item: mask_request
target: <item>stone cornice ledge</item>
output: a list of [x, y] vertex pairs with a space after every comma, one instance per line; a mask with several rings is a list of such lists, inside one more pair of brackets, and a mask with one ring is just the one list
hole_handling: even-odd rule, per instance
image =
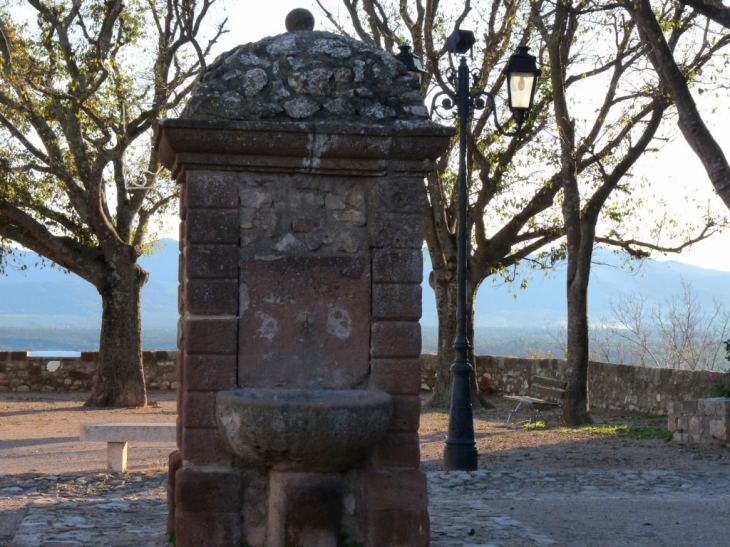
[[303, 122], [217, 121], [186, 119], [166, 119], [159, 122], [154, 139], [161, 163], [172, 172], [175, 179], [182, 182], [186, 169], [205, 169], [289, 173], [303, 173], [360, 176], [383, 176], [388, 175], [425, 176], [433, 170], [433, 163], [446, 149], [456, 130], [428, 121], [398, 121], [384, 125], [328, 122]]

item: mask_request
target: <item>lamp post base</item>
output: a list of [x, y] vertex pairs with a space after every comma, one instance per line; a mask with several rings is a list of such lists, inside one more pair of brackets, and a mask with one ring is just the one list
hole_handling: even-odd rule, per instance
[[475, 444], [448, 444], [448, 441], [444, 449], [443, 460], [443, 471], [450, 471], [455, 470], [464, 471], [473, 471], [478, 469], [478, 453]]
[[443, 469], [447, 471], [455, 470], [466, 471], [478, 470], [478, 454], [476, 446], [473, 423], [473, 410], [471, 402], [470, 386], [469, 382], [472, 366], [467, 362], [465, 349], [469, 346], [464, 342], [460, 342], [455, 345], [457, 352], [457, 360], [452, 366], [453, 378], [451, 405], [449, 415], [449, 426], [447, 438], [445, 442]]

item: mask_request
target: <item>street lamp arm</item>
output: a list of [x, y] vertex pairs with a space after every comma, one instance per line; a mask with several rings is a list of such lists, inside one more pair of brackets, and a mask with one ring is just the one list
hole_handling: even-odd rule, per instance
[[[433, 98], [431, 104], [431, 115], [435, 114], [439, 117], [446, 120], [454, 119], [458, 116], [458, 112], [456, 108], [457, 104], [457, 96], [453, 91], [442, 89]], [[437, 104], [437, 102], [441, 97], [441, 102]]]
[[497, 115], [495, 98], [493, 94], [486, 91], [479, 90], [470, 94], [470, 103], [474, 111], [488, 108], [487, 116], [492, 115], [495, 127], [500, 134], [504, 136], [511, 137], [516, 136], [520, 131], [522, 127], [520, 120], [516, 119], [517, 127], [513, 132], [506, 131], [500, 123]]

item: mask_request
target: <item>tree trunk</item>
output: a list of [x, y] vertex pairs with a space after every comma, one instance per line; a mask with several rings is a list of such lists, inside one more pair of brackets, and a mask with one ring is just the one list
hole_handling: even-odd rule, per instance
[[567, 309], [568, 315], [567, 338], [566, 378], [568, 383], [563, 402], [563, 418], [567, 426], [577, 426], [592, 423], [589, 411], [588, 387], [589, 339], [588, 310], [587, 306], [589, 281], [595, 231], [595, 221], [591, 219], [582, 218], [570, 229], [576, 232], [568, 245]]
[[108, 273], [103, 287], [99, 288], [103, 305], [97, 378], [90, 398], [86, 401], [86, 406], [105, 407], [137, 407], [146, 405], [146, 392], [142, 356], [141, 300], [142, 289], [149, 276], [136, 262], [127, 258], [118, 258], [115, 262], [117, 267]]
[[[438, 319], [438, 341], [437, 374], [434, 390], [429, 405], [433, 408], [450, 408], [453, 375], [450, 368], [455, 358], [453, 345], [456, 336], [457, 290], [455, 267], [453, 271], [434, 270], [430, 275], [429, 282], [435, 293]], [[467, 321], [466, 328], [468, 338], [472, 347], [469, 351], [469, 362], [475, 367], [474, 344], [474, 308], [475, 292], [471, 283], [467, 280]], [[477, 387], [476, 377], [472, 372], [470, 384], [472, 404], [474, 408], [481, 408], [481, 404]]]
[[575, 154], [575, 134], [574, 121], [570, 116], [565, 88], [565, 62], [568, 58], [569, 41], [562, 39], [574, 21], [566, 5], [556, 5], [554, 31], [547, 41], [550, 63], [550, 77], [554, 92], [553, 104], [558, 127], [561, 153], [560, 159], [563, 194], [562, 214], [565, 228], [568, 261], [567, 270], [568, 340], [566, 364], [566, 376], [567, 386], [563, 401], [563, 417], [567, 425], [573, 426], [589, 423], [587, 388], [588, 348], [587, 291], [594, 234], [581, 216], [582, 205], [578, 177], [578, 164]]

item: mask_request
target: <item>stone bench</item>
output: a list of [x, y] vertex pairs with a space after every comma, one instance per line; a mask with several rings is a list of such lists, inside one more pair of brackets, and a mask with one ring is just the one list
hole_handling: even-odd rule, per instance
[[107, 468], [114, 471], [127, 472], [127, 450], [129, 442], [176, 442], [176, 423], [121, 423], [82, 423], [80, 429], [80, 441], [107, 442]]

